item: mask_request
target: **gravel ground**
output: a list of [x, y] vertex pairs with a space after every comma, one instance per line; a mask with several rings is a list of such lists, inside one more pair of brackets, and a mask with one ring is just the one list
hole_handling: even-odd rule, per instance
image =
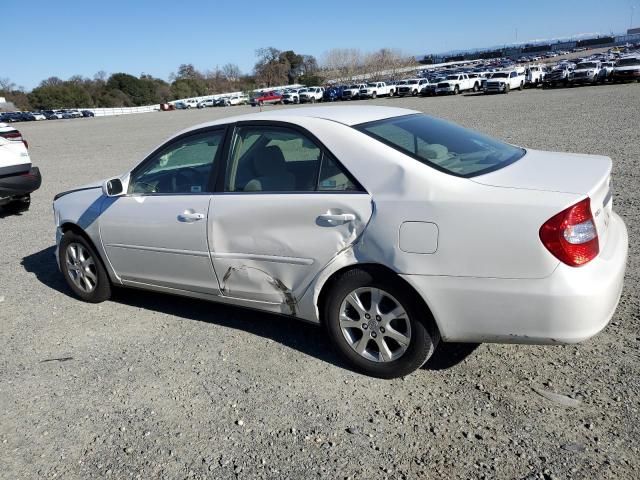
[[[528, 91], [488, 97], [471, 95], [445, 98], [380, 99], [374, 103], [419, 109], [531, 148], [605, 154], [614, 158], [614, 207], [627, 221], [631, 247], [625, 289], [612, 323], [596, 338], [577, 346], [452, 345], [442, 349], [424, 368], [404, 379], [382, 381], [353, 373], [336, 357], [321, 329], [288, 319], [194, 300], [129, 290], [118, 292], [112, 301], [93, 306], [73, 299], [53, 261], [54, 232], [51, 204], [54, 193], [126, 170], [163, 139], [179, 129], [210, 119], [252, 110], [242, 107], [23, 124], [19, 126], [30, 142], [33, 161], [43, 170], [44, 185], [34, 196], [31, 210], [23, 215], [0, 215], [0, 462], [3, 478], [168, 478], [319, 478], [342, 479], [379, 478], [640, 479], [639, 430], [640, 303], [637, 295], [640, 275], [640, 177], [639, 160], [640, 83], [546, 91]], [[568, 397], [542, 396], [551, 391]]]

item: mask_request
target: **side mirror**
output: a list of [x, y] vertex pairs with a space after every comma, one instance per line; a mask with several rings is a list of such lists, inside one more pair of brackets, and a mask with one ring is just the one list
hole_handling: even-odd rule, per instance
[[102, 187], [103, 194], [109, 197], [114, 197], [122, 195], [124, 193], [124, 189], [122, 181], [118, 178], [108, 180], [104, 181]]

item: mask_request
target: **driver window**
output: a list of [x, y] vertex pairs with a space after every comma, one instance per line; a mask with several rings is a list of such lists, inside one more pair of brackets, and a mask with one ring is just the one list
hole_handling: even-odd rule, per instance
[[133, 174], [129, 184], [128, 193], [159, 194], [197, 194], [209, 191], [208, 185], [215, 157], [218, 150], [222, 145], [223, 131], [196, 134], [171, 143], [168, 147], [160, 151], [140, 169]]

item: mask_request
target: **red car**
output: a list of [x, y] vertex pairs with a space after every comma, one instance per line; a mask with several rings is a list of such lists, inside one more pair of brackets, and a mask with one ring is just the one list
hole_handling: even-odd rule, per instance
[[283, 104], [283, 98], [282, 94], [274, 91], [268, 92], [257, 92], [250, 102], [252, 106], [262, 105], [267, 104]]

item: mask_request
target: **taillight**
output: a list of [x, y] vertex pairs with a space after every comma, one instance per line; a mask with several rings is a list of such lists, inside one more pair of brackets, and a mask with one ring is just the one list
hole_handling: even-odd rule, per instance
[[540, 229], [539, 233], [541, 241], [554, 256], [564, 263], [570, 266], [578, 266], [586, 264], [599, 254], [599, 244], [597, 232], [590, 206], [590, 199], [587, 198], [559, 213], [547, 221]]
[[12, 141], [22, 141], [24, 144], [26, 148], [28, 148], [28, 144], [26, 140], [24, 139], [19, 131], [15, 130], [15, 131], [0, 133], [0, 136]]

